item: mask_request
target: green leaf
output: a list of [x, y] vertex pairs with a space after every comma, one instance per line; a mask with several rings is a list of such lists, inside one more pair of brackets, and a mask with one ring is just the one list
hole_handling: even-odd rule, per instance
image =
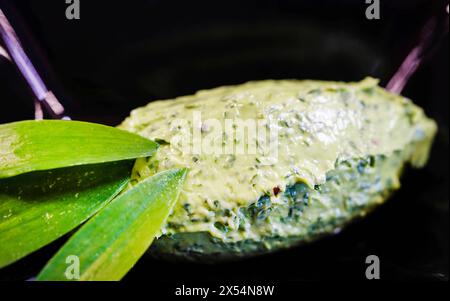
[[49, 171], [40, 171], [0, 180], [0, 268], [8, 265], [53, 241], [72, 230], [97, 212], [121, 191], [128, 182], [133, 161], [122, 161], [111, 163], [97, 164], [65, 168]]
[[0, 179], [28, 172], [80, 165], [117, 161], [152, 156], [158, 147], [157, 143], [134, 134], [115, 128], [97, 124], [74, 121], [47, 120], [39, 121], [24, 121], [0, 125]]
[[140, 183], [114, 200], [78, 230], [48, 263], [37, 277], [38, 280], [69, 280], [65, 273], [69, 266], [66, 260], [77, 256], [80, 265], [79, 280], [120, 280], [133, 266], [143, 254], [157, 235], [174, 207], [186, 175], [186, 169], [177, 169], [160, 173]]

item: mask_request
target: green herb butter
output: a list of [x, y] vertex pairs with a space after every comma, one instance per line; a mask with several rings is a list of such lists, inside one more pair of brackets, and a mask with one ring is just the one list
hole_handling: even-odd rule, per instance
[[[156, 101], [134, 111], [119, 127], [157, 141], [162, 146], [152, 159], [138, 159], [134, 168], [132, 182], [136, 183], [160, 171], [175, 168], [188, 167], [189, 173], [177, 205], [158, 239], [151, 247], [152, 253], [187, 259], [212, 260], [233, 258], [266, 252], [312, 240], [325, 234], [334, 233], [354, 218], [363, 216], [375, 206], [384, 202], [391, 192], [400, 187], [399, 176], [406, 163], [419, 168], [426, 163], [436, 128], [435, 123], [424, 115], [423, 111], [406, 98], [392, 94], [377, 86], [377, 80], [369, 78], [357, 83], [285, 80], [267, 80], [207, 90], [172, 100]], [[229, 120], [253, 120], [269, 129], [276, 129], [276, 152], [260, 152], [261, 144], [238, 134], [236, 126], [226, 127]], [[181, 147], [178, 137], [194, 137], [196, 132], [203, 138], [226, 147], [232, 144], [235, 149], [244, 149], [244, 153], [218, 153], [209, 149], [207, 142], [199, 148], [195, 139], [190, 139]], [[256, 151], [250, 151], [250, 143], [256, 143]], [[181, 127], [179, 120], [187, 121]], [[202, 119], [194, 118], [200, 114]]]

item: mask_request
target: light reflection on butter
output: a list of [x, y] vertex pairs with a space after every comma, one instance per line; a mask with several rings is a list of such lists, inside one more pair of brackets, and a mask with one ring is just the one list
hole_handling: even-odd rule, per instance
[[[148, 138], [166, 140], [170, 145], [162, 145], [151, 161], [139, 160], [134, 169], [146, 177], [165, 169], [177, 167], [186, 167], [190, 170], [179, 203], [189, 203], [194, 213], [193, 218], [201, 220], [212, 212], [204, 204], [217, 200], [222, 208], [232, 209], [234, 213], [241, 206], [247, 206], [278, 187], [283, 191], [288, 186], [302, 181], [311, 187], [325, 183], [327, 173], [335, 168], [336, 162], [348, 159], [372, 155], [389, 155], [398, 150], [402, 150], [412, 142], [417, 128], [423, 127], [431, 138], [434, 125], [426, 119], [421, 109], [402, 97], [391, 94], [378, 87], [376, 80], [370, 78], [358, 83], [346, 83], [311, 81], [270, 81], [251, 82], [238, 86], [222, 87], [171, 100], [152, 102], [145, 107], [134, 110], [120, 127]], [[235, 140], [238, 128], [230, 128], [230, 121], [243, 120], [245, 129], [248, 120], [253, 121], [256, 135], [244, 135]], [[413, 125], [405, 112], [407, 107], [412, 110], [420, 122]], [[257, 142], [269, 147], [253, 148], [248, 139], [266, 137]], [[215, 220], [195, 225], [197, 230], [208, 229]], [[235, 157], [230, 157], [229, 149], [223, 147], [223, 141], [227, 147], [232, 143]], [[263, 135], [258, 135], [258, 121], [266, 130]], [[364, 92], [367, 88], [374, 89], [371, 93]], [[272, 144], [270, 138], [276, 138]]]

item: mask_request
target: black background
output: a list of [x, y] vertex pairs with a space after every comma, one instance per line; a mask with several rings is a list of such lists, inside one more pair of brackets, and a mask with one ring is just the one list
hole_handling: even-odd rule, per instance
[[[134, 108], [155, 99], [169, 98], [194, 92], [201, 89], [259, 79], [306, 78], [330, 80], [359, 80], [368, 75], [379, 78], [384, 86], [413, 44], [421, 27], [440, 1], [417, 0], [411, 1], [381, 1], [381, 20], [366, 20], [365, 15], [366, 3], [362, 0], [328, 1], [324, 0], [308, 1], [172, 1], [127, 1], [81, 0], [81, 19], [69, 21], [65, 17], [66, 1], [18, 0], [0, 2], [16, 28], [28, 53], [37, 65], [48, 84], [62, 101], [73, 119], [116, 125]], [[215, 279], [266, 280], [280, 280], [365, 279], [365, 257], [373, 253], [381, 258], [381, 279], [432, 280], [448, 280], [448, 194], [449, 173], [448, 164], [449, 141], [448, 126], [448, 35], [410, 81], [403, 94], [425, 109], [426, 113], [437, 121], [440, 129], [433, 150], [430, 162], [425, 169], [406, 172], [402, 188], [390, 201], [364, 220], [352, 225], [340, 234], [310, 245], [238, 262], [214, 265], [175, 264], [157, 261], [145, 255], [127, 276], [125, 280], [211, 280]], [[32, 98], [16, 71], [7, 61], [0, 59], [0, 123], [33, 118]], [[62, 239], [0, 272], [0, 279], [27, 279], [36, 273], [64, 241]]]

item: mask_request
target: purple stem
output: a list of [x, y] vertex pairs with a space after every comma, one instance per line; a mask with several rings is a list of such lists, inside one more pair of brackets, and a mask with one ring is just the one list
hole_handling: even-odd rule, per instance
[[387, 84], [386, 89], [394, 93], [400, 94], [403, 90], [410, 78], [418, 68], [426, 56], [432, 51], [433, 41], [440, 40], [435, 37], [448, 33], [448, 4], [446, 10], [446, 21], [444, 25], [444, 29], [440, 31], [438, 17], [434, 16], [426, 23], [420, 34], [417, 45], [413, 48], [404, 60], [398, 70]]
[[43, 114], [42, 107], [47, 108], [52, 116], [56, 118], [62, 118], [66, 119], [69, 117], [64, 117], [64, 108], [53, 93], [47, 88], [42, 79], [26, 54], [14, 30], [1, 9], [0, 10], [0, 35], [3, 40], [10, 59], [12, 60], [26, 81], [37, 101], [35, 101], [35, 119], [43, 119]]

